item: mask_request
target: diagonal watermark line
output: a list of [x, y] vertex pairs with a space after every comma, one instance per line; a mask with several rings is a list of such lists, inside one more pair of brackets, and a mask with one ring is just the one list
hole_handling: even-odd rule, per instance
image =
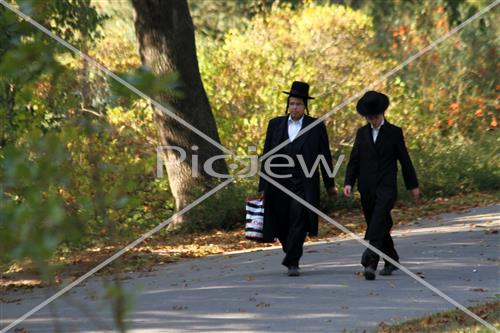
[[408, 269], [378, 249], [374, 247], [362, 238], [345, 227], [320, 210], [279, 183], [275, 180], [263, 173], [259, 172], [260, 176], [273, 185], [307, 208], [320, 216], [328, 222], [347, 234], [351, 235], [352, 238], [379, 255], [381, 257], [400, 269], [402, 271], [430, 290], [461, 310], [474, 319], [494, 332], [497, 332], [494, 326], [478, 316], [462, 305]]
[[140, 237], [126, 246], [104, 261], [83, 275], [60, 290], [52, 296], [29, 311], [4, 328], [0, 330], [0, 333], [7, 333], [8, 330], [14, 327], [41, 309], [67, 292], [71, 289], [121, 256], [129, 250], [133, 248], [155, 233], [171, 223], [172, 220], [186, 213], [193, 208], [232, 182], [235, 178], [230, 178], [215, 187], [185, 207], [181, 210], [149, 231], [145, 233]]
[[0, 0], [0, 4], [7, 8], [44, 33], [71, 51], [75, 53], [89, 63], [93, 65], [110, 77], [130, 90], [139, 96], [145, 99], [155, 106], [165, 114], [171, 117], [187, 128], [194, 132], [204, 139], [218, 148], [227, 154], [234, 155], [232, 151], [183, 119], [179, 116], [176, 113], [171, 106], [167, 107], [146, 94], [117, 75], [109, 69], [58, 36], [56, 35], [39, 23], [13, 6], [9, 4], [4, 0]]
[[[495, 0], [487, 6], [482, 9], [457, 26], [416, 53], [408, 58], [400, 64], [360, 91], [347, 99], [343, 102], [308, 125], [299, 131], [295, 138], [296, 139], [313, 128], [325, 119], [329, 117], [338, 110], [343, 108], [350, 103], [361, 97], [368, 89], [381, 83], [420, 57], [424, 54], [443, 42], [456, 33], [461, 30], [467, 25], [480, 17], [492, 9], [500, 3], [500, 0]], [[259, 161], [263, 160], [278, 151], [289, 143], [291, 139], [288, 139], [283, 142], [260, 157]]]

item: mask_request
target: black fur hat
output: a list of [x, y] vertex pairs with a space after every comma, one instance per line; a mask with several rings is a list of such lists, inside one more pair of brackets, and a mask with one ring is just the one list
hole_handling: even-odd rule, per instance
[[385, 112], [389, 105], [389, 98], [385, 94], [374, 91], [367, 91], [363, 96], [358, 102], [356, 106], [357, 112], [363, 116], [368, 116], [377, 115]]

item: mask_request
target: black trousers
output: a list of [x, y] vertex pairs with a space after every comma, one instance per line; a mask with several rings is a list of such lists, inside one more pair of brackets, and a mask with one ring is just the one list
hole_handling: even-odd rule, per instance
[[[361, 200], [367, 226], [367, 231], [365, 237], [369, 241], [371, 245], [384, 253], [394, 260], [399, 262], [399, 257], [394, 245], [390, 232], [393, 225], [391, 210], [395, 202], [396, 192], [392, 193], [374, 193], [362, 195]], [[377, 253], [367, 248], [362, 255], [361, 264], [365, 267], [370, 266], [374, 269], [377, 269], [378, 264], [380, 257]], [[386, 266], [391, 264], [384, 259]]]
[[[294, 199], [289, 196], [285, 193], [281, 192], [279, 212], [281, 216], [277, 234], [283, 250], [285, 254], [282, 264], [287, 267], [299, 265], [299, 261], [303, 253], [303, 246], [307, 232], [307, 208]], [[283, 185], [299, 197], [304, 198], [304, 188], [303, 179], [293, 177], [285, 180]]]

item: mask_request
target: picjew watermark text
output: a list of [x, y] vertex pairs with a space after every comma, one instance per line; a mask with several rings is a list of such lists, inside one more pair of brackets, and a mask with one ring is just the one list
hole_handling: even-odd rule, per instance
[[[190, 151], [178, 146], [172, 146], [169, 145], [156, 147], [156, 174], [157, 178], [164, 178], [164, 171], [170, 166], [177, 166], [181, 163], [190, 163], [191, 177], [199, 177], [201, 172], [212, 177], [227, 179], [233, 177], [249, 178], [257, 175], [259, 171], [259, 155], [255, 154], [256, 150], [255, 146], [248, 147], [249, 155], [236, 155], [222, 154], [212, 156], [201, 163], [198, 152], [199, 146], [192, 146]], [[333, 166], [333, 161], [328, 161], [325, 155], [317, 155], [315, 159], [306, 158], [301, 154], [294, 155], [280, 154], [275, 154], [266, 158], [261, 165], [261, 171], [273, 178], [285, 179], [293, 177], [291, 170], [299, 170], [305, 178], [313, 178], [320, 168], [323, 169], [326, 175], [331, 178], [335, 177], [344, 159], [344, 155], [341, 153]], [[232, 160], [228, 167], [232, 172], [227, 174], [218, 172], [214, 168], [214, 164], [219, 160]]]

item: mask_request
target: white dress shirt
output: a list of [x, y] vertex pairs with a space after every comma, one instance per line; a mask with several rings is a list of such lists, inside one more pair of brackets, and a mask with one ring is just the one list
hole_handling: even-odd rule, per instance
[[291, 143], [295, 138], [300, 130], [301, 129], [304, 116], [303, 116], [298, 120], [296, 121], [291, 118], [291, 116], [289, 116], [288, 119], [288, 135], [290, 139]]
[[375, 143], [379, 133], [380, 129], [384, 123], [385, 121], [386, 120], [382, 120], [381, 124], [376, 128], [373, 127], [373, 125], [370, 125], [372, 129], [372, 134], [373, 142]]

